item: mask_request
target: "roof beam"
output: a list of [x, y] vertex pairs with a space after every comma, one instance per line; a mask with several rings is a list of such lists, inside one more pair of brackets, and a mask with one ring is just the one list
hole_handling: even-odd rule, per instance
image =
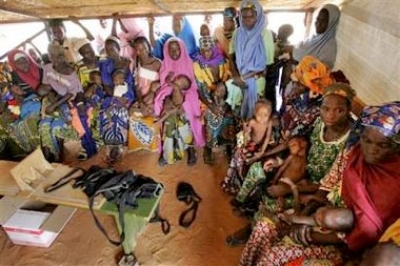
[[151, 0], [152, 3], [162, 10], [168, 14], [171, 14], [172, 13], [161, 0]]
[[2, 3], [4, 4], [0, 4], [0, 10], [2, 10], [11, 13], [24, 16], [30, 17], [36, 19], [41, 19], [39, 20], [43, 19], [34, 14], [26, 11], [26, 8], [25, 10], [21, 12], [21, 10], [17, 10], [7, 7], [5, 2]]

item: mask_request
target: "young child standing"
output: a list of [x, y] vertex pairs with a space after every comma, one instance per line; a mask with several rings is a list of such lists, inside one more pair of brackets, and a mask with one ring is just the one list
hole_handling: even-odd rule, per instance
[[213, 108], [207, 108], [204, 113], [204, 119], [207, 143], [204, 149], [204, 162], [207, 164], [213, 164], [214, 160], [212, 148], [222, 146], [224, 146], [229, 159], [232, 153], [232, 149], [234, 145], [234, 133], [235, 135], [234, 116], [231, 107], [226, 101], [227, 95], [227, 88], [223, 82], [217, 84], [216, 90], [211, 93], [211, 99], [209, 99], [209, 104]]
[[243, 131], [238, 134], [237, 146], [228, 169], [227, 175], [221, 184], [222, 190], [229, 194], [236, 195], [243, 182], [246, 171], [244, 168], [246, 159], [253, 157], [260, 158], [267, 148], [268, 145], [273, 141], [272, 134], [272, 107], [270, 101], [262, 99], [257, 102], [254, 112], [254, 117], [248, 122], [244, 124]]

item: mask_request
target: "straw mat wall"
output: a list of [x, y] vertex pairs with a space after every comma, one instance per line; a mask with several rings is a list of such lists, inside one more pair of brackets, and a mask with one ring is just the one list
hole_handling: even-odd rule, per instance
[[361, 99], [368, 104], [376, 104], [388, 101], [400, 100], [400, 1], [396, 0], [383, 0], [379, 1], [369, 0], [355, 0], [343, 7], [340, 24], [337, 36], [338, 42], [338, 58], [335, 68], [343, 70]]

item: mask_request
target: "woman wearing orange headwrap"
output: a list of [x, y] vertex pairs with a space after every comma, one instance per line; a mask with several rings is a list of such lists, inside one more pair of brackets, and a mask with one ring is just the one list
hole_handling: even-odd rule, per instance
[[291, 83], [292, 87], [290, 92], [284, 98], [284, 102], [281, 111], [281, 118], [282, 128], [284, 136], [305, 135], [309, 133], [312, 128], [311, 126], [319, 115], [319, 103], [321, 99], [323, 89], [334, 83], [334, 79], [331, 76], [329, 68], [319, 60], [311, 56], [305, 56], [300, 62], [291, 76], [292, 81]]

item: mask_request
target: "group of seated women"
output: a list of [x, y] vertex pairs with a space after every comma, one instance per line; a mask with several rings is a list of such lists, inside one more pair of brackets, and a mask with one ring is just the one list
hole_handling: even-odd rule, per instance
[[[245, 227], [227, 238], [228, 245], [245, 244], [240, 263], [242, 265], [314, 265], [321, 265], [341, 265], [377, 244], [380, 239], [391, 244], [379, 249], [395, 249], [391, 245], [399, 245], [400, 201], [395, 191], [400, 186], [400, 175], [396, 169], [400, 162], [400, 102], [391, 102], [380, 105], [365, 107], [359, 118], [355, 122], [351, 116], [351, 106], [355, 93], [349, 85], [331, 80], [324, 83], [320, 81], [330, 76], [323, 64], [309, 57], [305, 57], [299, 64], [292, 76], [294, 85], [302, 87], [302, 94], [287, 101], [283, 112], [280, 117], [280, 141], [271, 141], [269, 133], [265, 132], [264, 139], [272, 144], [260, 154], [252, 151], [251, 141], [237, 147], [225, 178], [221, 185], [223, 190], [234, 196], [231, 202], [236, 214], [247, 216], [251, 222]], [[305, 106], [295, 102], [315, 95], [314, 84], [322, 89], [317, 101]], [[319, 73], [311, 84], [306, 85], [304, 75], [309, 75]], [[263, 104], [259, 103], [255, 110], [261, 112]], [[255, 129], [251, 135], [254, 139], [258, 135]], [[383, 237], [385, 230], [389, 236]], [[255, 120], [260, 120], [256, 114]], [[293, 108], [297, 112], [290, 112]]]
[[[80, 140], [83, 147], [78, 159], [86, 159], [96, 154], [104, 144], [107, 149], [108, 158], [112, 163], [121, 158], [123, 145], [132, 150], [143, 148], [159, 152], [158, 165], [163, 166], [183, 159], [187, 152], [187, 165], [196, 165], [198, 148], [203, 148], [204, 163], [214, 164], [214, 149], [223, 147], [229, 160], [229, 167], [220, 188], [234, 197], [231, 202], [236, 214], [248, 216], [251, 221], [247, 227], [226, 239], [230, 245], [245, 244], [240, 265], [305, 265], [312, 262], [338, 266], [352, 256], [374, 246], [381, 240], [389, 243], [367, 254], [374, 254], [393, 249], [391, 240], [399, 245], [398, 228], [400, 213], [400, 199], [395, 192], [400, 186], [400, 175], [396, 168], [400, 165], [400, 101], [366, 107], [356, 121], [351, 117], [351, 106], [356, 93], [346, 81], [330, 71], [337, 53], [334, 37], [339, 20], [338, 7], [326, 5], [317, 16], [317, 37], [289, 51], [297, 62], [284, 93], [282, 107], [277, 114], [274, 104], [265, 97], [265, 79], [274, 49], [270, 43], [270, 33], [265, 30], [265, 18], [260, 3], [255, 0], [246, 0], [241, 5], [240, 28], [231, 27], [236, 14], [230, 9], [226, 9], [226, 35], [221, 39], [205, 31], [199, 42], [199, 53], [187, 52], [187, 40], [171, 36], [156, 44], [140, 36], [128, 42], [136, 52], [134, 60], [121, 56], [120, 40], [112, 36], [105, 39], [105, 57], [97, 56], [87, 39], [77, 39], [73, 47], [83, 59], [72, 65], [66, 58], [66, 47], [53, 41], [48, 47], [50, 62], [41, 66], [22, 50], [12, 50], [8, 56], [9, 68], [2, 64], [0, 114], [0, 150], [3, 156], [13, 154], [24, 156], [40, 146], [49, 161], [62, 161], [64, 140]], [[153, 48], [158, 49], [159, 57], [152, 53]], [[231, 48], [223, 47], [229, 39]], [[255, 49], [250, 51], [247, 45], [254, 45]], [[183, 24], [173, 26], [180, 29]], [[185, 22], [179, 18], [175, 22]]]

